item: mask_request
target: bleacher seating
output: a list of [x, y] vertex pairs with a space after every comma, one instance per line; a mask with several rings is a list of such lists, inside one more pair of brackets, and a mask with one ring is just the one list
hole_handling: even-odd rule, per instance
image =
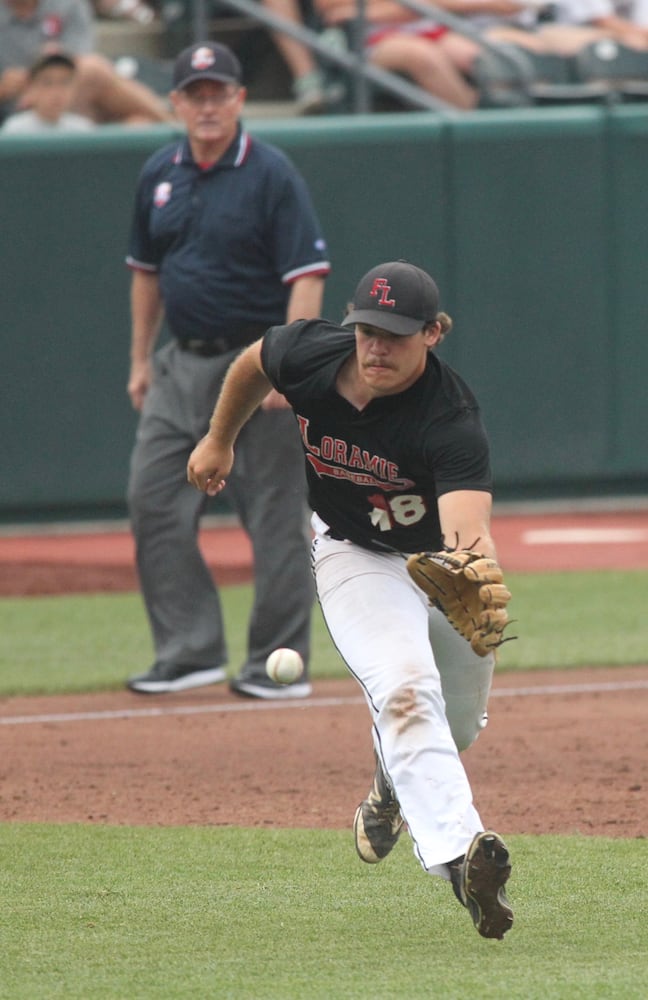
[[[289, 117], [296, 113], [290, 90], [291, 82], [288, 72], [266, 28], [249, 18], [221, 11], [208, 21], [209, 38], [217, 39], [228, 45], [237, 53], [243, 65], [248, 93], [247, 112], [252, 117]], [[116, 63], [120, 72], [141, 80], [160, 94], [167, 94], [171, 87], [173, 62], [176, 54], [193, 41], [191, 22], [184, 16], [167, 23], [160, 20], [148, 25], [140, 25], [129, 22], [100, 19], [97, 24], [97, 49]]]
[[583, 81], [602, 83], [608, 87], [611, 94], [617, 98], [625, 101], [648, 100], [648, 52], [630, 48], [615, 41], [605, 39], [594, 43], [584, 48], [575, 56], [576, 72]]
[[[510, 58], [501, 58], [493, 48], [483, 50], [475, 69], [475, 78], [480, 91], [480, 108], [490, 108], [648, 100], [648, 53], [636, 51], [612, 41], [598, 41], [574, 56], [540, 55], [516, 46], [502, 45], [497, 47]], [[174, 55], [193, 41], [190, 3], [172, 0], [162, 10], [168, 18], [146, 25], [107, 20], [98, 21], [98, 49], [117, 62], [121, 71], [141, 79], [159, 93], [169, 92]], [[210, 8], [208, 35], [233, 47], [242, 62], [249, 94], [248, 113], [252, 116], [286, 117], [295, 114], [289, 73], [275, 46], [267, 26], [216, 1]], [[405, 110], [408, 105], [374, 87], [373, 110]], [[344, 71], [333, 68], [333, 74], [348, 81]], [[351, 100], [337, 110], [352, 111]]]

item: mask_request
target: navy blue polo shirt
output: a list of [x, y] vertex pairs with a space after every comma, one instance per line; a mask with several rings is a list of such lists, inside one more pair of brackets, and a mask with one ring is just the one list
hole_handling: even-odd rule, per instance
[[235, 139], [218, 163], [204, 170], [194, 161], [187, 139], [169, 145], [153, 154], [143, 168], [138, 184], [127, 263], [130, 267], [157, 273], [170, 331], [179, 339], [234, 340], [233, 346], [239, 346], [235, 331], [255, 326], [264, 328], [285, 322], [291, 283], [303, 275], [326, 275], [330, 270], [327, 249], [306, 183], [289, 159], [279, 149], [250, 137], [240, 125]]

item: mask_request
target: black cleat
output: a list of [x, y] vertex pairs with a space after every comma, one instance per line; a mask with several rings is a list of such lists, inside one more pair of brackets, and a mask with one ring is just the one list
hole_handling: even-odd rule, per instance
[[465, 856], [450, 864], [451, 881], [456, 895], [462, 904], [468, 908], [476, 929], [483, 937], [501, 940], [513, 923], [513, 913], [506, 897], [504, 886], [510, 876], [511, 868], [508, 850], [499, 836], [492, 831], [482, 831], [474, 837]]
[[359, 857], [366, 863], [375, 864], [381, 861], [394, 847], [400, 835], [403, 825], [399, 804], [394, 795], [380, 764], [377, 758], [373, 787], [367, 797], [359, 806], [355, 814], [354, 825], [355, 846]]

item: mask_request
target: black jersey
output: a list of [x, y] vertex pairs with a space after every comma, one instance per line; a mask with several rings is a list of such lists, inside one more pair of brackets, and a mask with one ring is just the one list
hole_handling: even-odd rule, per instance
[[375, 398], [360, 412], [336, 391], [336, 376], [355, 348], [354, 332], [324, 320], [309, 320], [269, 329], [262, 343], [262, 365], [273, 386], [287, 397], [296, 415], [305, 453], [310, 505], [330, 527], [334, 537], [344, 538], [371, 550], [387, 545], [405, 553], [442, 547], [437, 502], [439, 495], [457, 490], [492, 490], [488, 443], [475, 398], [466, 384], [450, 367], [430, 352], [424, 374], [404, 392]]

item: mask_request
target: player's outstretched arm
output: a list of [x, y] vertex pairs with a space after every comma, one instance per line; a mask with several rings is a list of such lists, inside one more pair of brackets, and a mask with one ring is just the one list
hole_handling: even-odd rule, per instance
[[261, 362], [261, 341], [259, 340], [242, 352], [230, 367], [224, 382], [211, 418], [208, 432], [197, 445], [190, 456], [187, 468], [187, 480], [197, 488], [211, 495], [216, 495], [224, 486], [234, 461], [234, 445], [240, 430], [255, 411], [271, 388], [271, 384], [263, 370]]
[[491, 495], [484, 491], [459, 490], [442, 495], [438, 500], [439, 517], [445, 545], [451, 548], [462, 549], [474, 549], [484, 556], [496, 558], [495, 546], [491, 534], [490, 523], [492, 504]]

